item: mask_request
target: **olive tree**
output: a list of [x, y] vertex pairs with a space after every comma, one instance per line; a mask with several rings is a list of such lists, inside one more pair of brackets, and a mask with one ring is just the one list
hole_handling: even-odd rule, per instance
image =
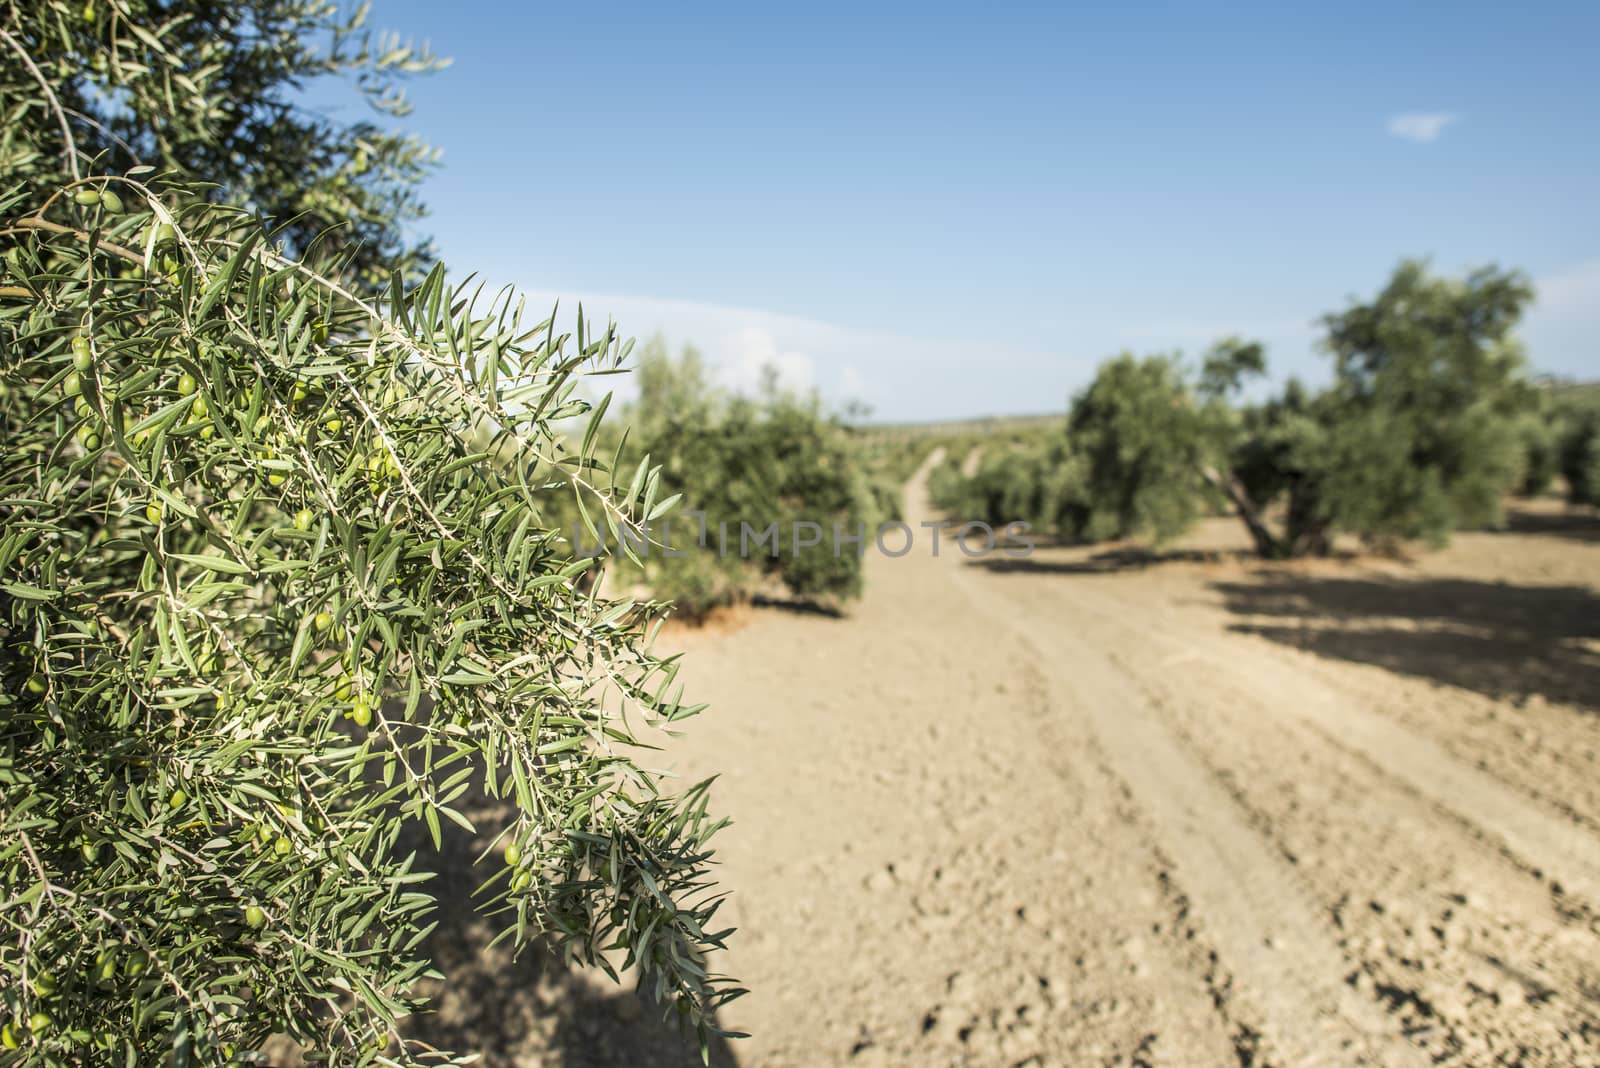
[[[174, 5], [115, 0], [103, 7], [48, 3], [0, 9], [0, 175], [0, 924], [0, 1057], [26, 1064], [251, 1063], [269, 1033], [289, 1033], [319, 1062], [406, 1064], [449, 1057], [399, 1040], [396, 1021], [417, 1008], [431, 901], [425, 856], [403, 846], [411, 827], [476, 833], [463, 800], [478, 789], [509, 804], [513, 819], [481, 837], [482, 901], [518, 948], [551, 943], [572, 960], [639, 968], [643, 992], [707, 1040], [719, 1005], [740, 991], [707, 964], [728, 933], [717, 926], [706, 783], [669, 792], [638, 756], [656, 729], [696, 713], [677, 685], [678, 661], [651, 651], [660, 605], [603, 599], [550, 516], [572, 499], [589, 525], [617, 534], [668, 509], [658, 471], [597, 456], [598, 409], [580, 396], [586, 374], [615, 372], [627, 351], [615, 332], [526, 313], [519, 301], [450, 285], [440, 268], [369, 291], [346, 248], [330, 258], [183, 173], [112, 161], [87, 134], [76, 66], [168, 84], [172, 112], [233, 92], [228, 70], [169, 47]], [[264, 34], [269, 12], [321, 6], [259, 4], [239, 17]]]
[[663, 490], [683, 498], [684, 516], [651, 533], [657, 543], [641, 547], [643, 580], [659, 597], [670, 598], [685, 615], [701, 614], [716, 605], [749, 598], [768, 584], [780, 584], [790, 595], [837, 603], [859, 596], [863, 585], [862, 551], [842, 540], [864, 534], [860, 546], [870, 543], [876, 525], [894, 507], [871, 478], [860, 437], [822, 406], [816, 395], [800, 395], [780, 387], [772, 374], [757, 396], [734, 395], [713, 385], [697, 351], [687, 347], [677, 359], [669, 355], [664, 339], [654, 338], [643, 347], [638, 370], [638, 397], [626, 413], [628, 432], [636, 448], [660, 459]]

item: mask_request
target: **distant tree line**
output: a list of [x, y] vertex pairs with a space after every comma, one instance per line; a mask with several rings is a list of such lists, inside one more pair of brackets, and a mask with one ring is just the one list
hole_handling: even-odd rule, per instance
[[1003, 521], [1020, 518], [1069, 539], [1174, 538], [1202, 515], [1225, 508], [1241, 521], [1262, 558], [1326, 555], [1340, 533], [1379, 547], [1414, 539], [1438, 545], [1455, 530], [1497, 525], [1507, 493], [1544, 493], [1560, 475], [1574, 504], [1593, 504], [1600, 493], [1600, 405], [1593, 394], [1533, 382], [1513, 331], [1533, 294], [1522, 274], [1487, 266], [1458, 279], [1436, 276], [1422, 262], [1406, 261], [1374, 298], [1324, 316], [1322, 346], [1334, 361], [1332, 382], [1318, 391], [1294, 378], [1264, 402], [1241, 403], [1241, 386], [1267, 369], [1262, 344], [1231, 337], [1214, 345], [1196, 365], [1176, 355], [1120, 355], [1103, 363], [1092, 382], [1073, 399], [1064, 427], [985, 449], [975, 471], [963, 474], [956, 454], [930, 480], [936, 504], [964, 517]]

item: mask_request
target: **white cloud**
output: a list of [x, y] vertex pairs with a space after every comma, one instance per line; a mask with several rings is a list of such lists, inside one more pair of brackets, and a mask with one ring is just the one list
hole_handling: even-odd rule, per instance
[[[748, 393], [759, 385], [762, 366], [777, 366], [782, 383], [799, 388], [816, 387], [830, 406], [856, 400], [868, 404], [877, 420], [921, 420], [1063, 409], [1072, 390], [1085, 382], [1107, 349], [1104, 343], [1087, 343], [1079, 357], [980, 338], [924, 337], [843, 326], [815, 319], [734, 306], [642, 296], [539, 289], [525, 291], [530, 309], [550, 308], [560, 298], [560, 326], [567, 330], [580, 299], [586, 316], [601, 325], [612, 318], [624, 335], [644, 339], [661, 332], [675, 352], [687, 343], [698, 348], [719, 382]], [[631, 392], [628, 376], [596, 380], [625, 400]]]
[[1536, 309], [1541, 314], [1556, 318], [1594, 323], [1600, 322], [1600, 259], [1585, 262], [1539, 277], [1535, 283], [1537, 298]]
[[774, 369], [780, 386], [799, 391], [810, 390], [814, 383], [814, 361], [805, 353], [782, 348], [770, 330], [754, 325], [741, 328], [734, 339], [733, 362], [720, 362], [716, 365], [720, 381], [729, 388], [739, 392], [750, 393], [760, 388], [768, 368]]
[[1521, 332], [1531, 365], [1538, 371], [1591, 381], [1600, 376], [1600, 259], [1590, 259], [1541, 275], [1535, 279], [1536, 301], [1528, 313]]
[[1427, 144], [1436, 141], [1448, 126], [1460, 121], [1460, 117], [1454, 113], [1442, 112], [1409, 112], [1391, 116], [1387, 123], [1387, 130], [1392, 136], [1419, 144]]

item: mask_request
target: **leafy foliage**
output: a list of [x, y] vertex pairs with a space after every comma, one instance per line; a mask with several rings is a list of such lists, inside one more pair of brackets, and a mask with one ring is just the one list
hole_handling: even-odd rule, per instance
[[[873, 479], [856, 434], [821, 409], [817, 398], [796, 396], [770, 382], [758, 398], [731, 396], [710, 385], [698, 353], [691, 348], [674, 360], [659, 337], [643, 347], [638, 369], [639, 396], [625, 417], [634, 449], [660, 461], [663, 491], [682, 495], [684, 506], [656, 536], [671, 545], [651, 545], [641, 554], [645, 580], [654, 595], [670, 600], [691, 617], [719, 604], [747, 598], [772, 581], [798, 597], [839, 601], [859, 596], [862, 586], [862, 559], [851, 544], [835, 552], [834, 527], [853, 537], [865, 526], [869, 542], [875, 525], [894, 505], [891, 496]], [[802, 523], [816, 524], [795, 537]]]
[[[1067, 448], [1066, 438], [1058, 431], [1001, 437], [981, 446], [976, 456], [953, 451], [930, 475], [929, 491], [935, 505], [961, 521], [981, 521], [998, 530], [1015, 521], [1027, 522], [1031, 529], [1070, 539], [1081, 537], [1089, 517], [1082, 459]], [[970, 475], [963, 473], [970, 458], [977, 460]]]
[[1421, 538], [1437, 544], [1455, 528], [1490, 526], [1500, 520], [1501, 501], [1520, 473], [1514, 419], [1533, 404], [1534, 394], [1523, 373], [1523, 356], [1511, 333], [1533, 293], [1521, 275], [1486, 267], [1460, 280], [1433, 277], [1419, 262], [1404, 262], [1374, 300], [1325, 317], [1327, 345], [1337, 364], [1321, 457], [1323, 513], [1331, 524], [1371, 540]]
[[[157, 168], [151, 184], [159, 192], [162, 176], [184, 176], [190, 190], [216, 203], [243, 207], [263, 219], [289, 256], [302, 256], [317, 242], [325, 255], [371, 283], [383, 284], [395, 269], [411, 277], [428, 259], [428, 248], [404, 232], [424, 212], [414, 184], [436, 161], [436, 153], [413, 136], [367, 119], [341, 123], [306, 106], [303, 92], [323, 79], [354, 87], [379, 117], [401, 117], [410, 110], [404, 92], [406, 79], [440, 69], [448, 62], [391, 34], [367, 29], [365, 5], [346, 17], [328, 0], [254, 0], [246, 5], [189, 0], [40, 0], [25, 17], [11, 5], [7, 62], [20, 62], [23, 52], [47, 80], [61, 119], [86, 160], [97, 160], [100, 173], [120, 173], [140, 163]], [[46, 151], [33, 162], [13, 154], [11, 166], [46, 171], [63, 162]], [[56, 117], [35, 113], [37, 122], [54, 122]]]
[[1202, 469], [1218, 446], [1220, 413], [1216, 407], [1198, 402], [1177, 357], [1137, 357], [1126, 353], [1103, 364], [1090, 386], [1073, 401], [1067, 430], [1072, 449], [1081, 456], [1086, 468], [1085, 493], [1088, 515], [1084, 533], [1092, 539], [1117, 538], [1146, 533], [1160, 542], [1181, 533], [1204, 509]]
[[1570, 503], [1581, 505], [1600, 505], [1600, 411], [1588, 410], [1579, 412], [1571, 416], [1559, 443], [1559, 461], [1562, 474], [1567, 483]]
[[[594, 451], [600, 410], [578, 396], [586, 374], [615, 372], [626, 352], [615, 333], [531, 320], [516, 301], [449, 287], [440, 268], [371, 296], [333, 277], [362, 257], [319, 264], [276, 252], [258, 217], [135, 166], [120, 174], [95, 156], [67, 108], [75, 75], [45, 78], [63, 56], [101, 55], [88, 68], [170, 80], [172, 110], [227, 90], [161, 31], [170, 10], [117, 0], [91, 21], [58, 3], [7, 12], [0, 37], [0, 104], [9, 120], [1, 146], [0, 423], [0, 919], [12, 933], [0, 946], [0, 1037], [21, 1063], [216, 1063], [249, 1057], [272, 1031], [288, 1032], [326, 1064], [415, 1063], [426, 1052], [397, 1042], [396, 1019], [413, 1010], [431, 901], [422, 859], [397, 847], [406, 826], [473, 829], [461, 807], [472, 788], [509, 801], [515, 818], [484, 846], [482, 901], [520, 948], [546, 938], [570, 957], [608, 967], [602, 948], [641, 968], [645, 992], [704, 1036], [735, 987], [705, 966], [728, 932], [716, 928], [706, 783], [670, 796], [634, 756], [650, 729], [694, 714], [675, 684], [678, 663], [650, 651], [650, 628], [661, 606], [598, 597], [551, 517], [573, 493], [613, 536], [663, 507], [661, 473], [641, 466], [626, 489], [598, 490], [608, 466]], [[319, 7], [266, 3], [251, 30], [299, 33]], [[556, 427], [587, 415], [593, 428], [573, 450]]]
[[[1316, 395], [1295, 381], [1269, 402], [1235, 411], [1227, 397], [1266, 366], [1261, 345], [1230, 338], [1218, 343], [1192, 371], [1176, 357], [1120, 355], [1102, 365], [1092, 383], [1073, 401], [1066, 437], [1050, 463], [1010, 451], [997, 461], [1008, 469], [982, 471], [962, 490], [944, 482], [946, 501], [980, 509], [1048, 499], [1061, 509], [1063, 457], [1082, 465], [1076, 504], [1061, 514], [1083, 516], [1082, 533], [1090, 539], [1145, 534], [1159, 540], [1176, 536], [1220, 498], [1233, 506], [1263, 557], [1326, 553], [1341, 530], [1378, 545], [1413, 538], [1438, 543], [1457, 528], [1498, 523], [1502, 496], [1531, 472], [1521, 421], [1536, 402], [1512, 331], [1532, 293], [1520, 275], [1487, 267], [1459, 280], [1434, 277], [1418, 262], [1403, 263], [1374, 300], [1325, 317], [1326, 346], [1335, 359], [1334, 384]], [[1572, 437], [1562, 454], [1573, 485], [1584, 485], [1588, 446]], [[1268, 520], [1274, 510], [1282, 516], [1277, 530]]]

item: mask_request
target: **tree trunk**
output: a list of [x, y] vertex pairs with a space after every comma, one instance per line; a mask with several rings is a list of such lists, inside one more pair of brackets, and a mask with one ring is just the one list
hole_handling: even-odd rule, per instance
[[1283, 555], [1284, 546], [1267, 526], [1242, 486], [1230, 471], [1225, 475], [1210, 465], [1202, 465], [1200, 472], [1203, 478], [1226, 497], [1235, 509], [1236, 514], [1246, 527], [1255, 545], [1258, 555], [1267, 560]]

